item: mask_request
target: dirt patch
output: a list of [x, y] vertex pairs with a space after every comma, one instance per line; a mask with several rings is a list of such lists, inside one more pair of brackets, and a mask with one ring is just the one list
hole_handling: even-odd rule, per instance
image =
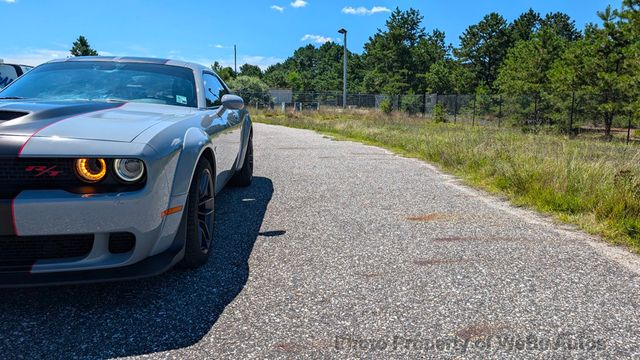
[[417, 222], [425, 222], [446, 221], [452, 221], [458, 218], [457, 215], [449, 213], [434, 212], [429, 214], [410, 216], [405, 219], [407, 220]]
[[502, 325], [482, 324], [478, 324], [465, 327], [461, 329], [456, 332], [456, 336], [463, 340], [468, 341], [475, 340], [488, 337], [489, 336], [493, 336], [497, 334], [501, 331], [506, 329], [507, 327]]
[[297, 344], [289, 343], [279, 343], [274, 345], [275, 349], [285, 353], [296, 353], [300, 351], [301, 350], [301, 346]]

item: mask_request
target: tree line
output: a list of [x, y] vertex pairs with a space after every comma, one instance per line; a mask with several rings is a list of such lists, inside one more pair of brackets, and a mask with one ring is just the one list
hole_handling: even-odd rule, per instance
[[[542, 15], [531, 8], [510, 23], [499, 13], [488, 13], [479, 23], [469, 26], [460, 37], [459, 46], [455, 47], [445, 42], [445, 33], [437, 29], [428, 33], [423, 25], [423, 15], [416, 9], [403, 10], [396, 8], [386, 22], [385, 27], [369, 38], [362, 54], [348, 52], [349, 69], [348, 90], [352, 93], [368, 93], [396, 95], [434, 93], [443, 94], [507, 94], [511, 96], [526, 95], [531, 102], [535, 118], [543, 117], [546, 111], [561, 102], [571, 101], [571, 94], [590, 95], [589, 105], [604, 121], [608, 135], [613, 119], [622, 114], [640, 114], [639, 85], [640, 79], [640, 0], [623, 0], [619, 8], [608, 7], [598, 12], [599, 22], [590, 24], [580, 30], [568, 14], [555, 12]], [[244, 64], [237, 75], [232, 69], [213, 64], [213, 68], [236, 88], [241, 88], [235, 83], [238, 79], [247, 88], [255, 90], [267, 88], [287, 88], [299, 92], [335, 92], [342, 88], [342, 46], [332, 42], [317, 47], [310, 45], [299, 48], [286, 61], [271, 66], [264, 71], [254, 65]]]
[[[573, 113], [577, 103], [586, 116], [604, 122], [606, 135], [610, 137], [613, 120], [625, 115], [629, 120], [640, 116], [640, 0], [623, 0], [619, 8], [608, 7], [598, 13], [599, 21], [579, 29], [569, 15], [559, 11], [542, 15], [531, 8], [511, 22], [496, 12], [488, 14], [479, 22], [468, 27], [460, 37], [459, 46], [455, 47], [445, 41], [445, 33], [437, 29], [427, 32], [422, 14], [416, 9], [401, 10], [397, 8], [391, 13], [384, 26], [367, 40], [362, 54], [348, 52], [348, 92], [353, 93], [395, 95], [426, 94], [472, 94], [479, 99], [477, 105], [488, 109], [496, 106], [494, 100], [488, 101], [494, 93], [508, 95], [500, 98], [499, 110], [510, 106], [529, 122], [550, 124], [565, 116], [567, 107]], [[287, 88], [299, 93], [315, 93], [336, 92], [342, 90], [342, 46], [331, 41], [317, 47], [310, 44], [296, 50], [291, 57], [262, 71], [257, 65], [243, 64], [237, 73], [231, 68], [215, 63], [211, 66], [237, 93], [256, 102], [270, 102], [268, 88]], [[73, 45], [71, 52], [73, 56], [98, 55], [82, 35]]]

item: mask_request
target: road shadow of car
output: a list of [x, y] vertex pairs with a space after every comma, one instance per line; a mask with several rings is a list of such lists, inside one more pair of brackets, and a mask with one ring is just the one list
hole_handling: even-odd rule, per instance
[[0, 290], [0, 353], [2, 357], [47, 358], [53, 357], [72, 358], [105, 358], [138, 355], [183, 348], [195, 344], [210, 331], [226, 307], [244, 289], [249, 273], [248, 261], [258, 236], [268, 204], [272, 198], [273, 185], [270, 179], [256, 176], [249, 188], [227, 188], [216, 197], [216, 225], [214, 251], [206, 266], [196, 270], [173, 270], [157, 277], [134, 281], [72, 286], [9, 290]]

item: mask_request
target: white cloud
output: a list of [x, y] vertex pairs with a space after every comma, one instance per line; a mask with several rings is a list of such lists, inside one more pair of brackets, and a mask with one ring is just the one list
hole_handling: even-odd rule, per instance
[[25, 65], [36, 66], [54, 59], [63, 59], [70, 56], [69, 51], [58, 50], [48, 49], [28, 49], [22, 52], [11, 54], [3, 54], [3, 58], [6, 63], [10, 63], [21, 64]]
[[310, 41], [319, 44], [323, 44], [329, 42], [334, 41], [334, 39], [330, 37], [327, 37], [319, 35], [309, 34], [305, 34], [301, 40], [302, 41]]
[[2, 0], [6, 3], [12, 4], [17, 2], [15, 1], [17, 0]]
[[274, 5], [273, 4], [270, 8], [277, 11], [282, 12], [286, 9], [285, 8], [281, 6]]
[[392, 12], [389, 8], [381, 6], [374, 6], [370, 9], [369, 9], [365, 7], [356, 7], [358, 8], [350, 7], [344, 7], [342, 10], [343, 13], [347, 14], [363, 16], [366, 15], [371, 15], [379, 13]]
[[300, 8], [305, 7], [308, 3], [307, 1], [303, 0], [294, 0], [290, 5], [295, 8]]

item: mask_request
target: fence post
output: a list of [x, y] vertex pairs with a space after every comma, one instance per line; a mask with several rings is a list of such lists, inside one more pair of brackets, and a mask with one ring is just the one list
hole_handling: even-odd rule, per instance
[[499, 97], [499, 105], [498, 122], [498, 127], [502, 126], [501, 125], [502, 111], [502, 104], [503, 98], [502, 93]]
[[457, 94], [455, 95], [454, 106], [454, 123], [457, 123], [458, 108], [458, 104], [459, 94]]
[[631, 132], [632, 124], [632, 117], [631, 114], [628, 118], [628, 127], [626, 144], [629, 145], [630, 143]]
[[538, 98], [537, 94], [535, 95], [534, 96], [534, 120], [536, 125], [538, 125]]
[[477, 94], [474, 94], [473, 107], [472, 124], [472, 126], [475, 126], [476, 112], [476, 106], [477, 98]]
[[572, 100], [570, 112], [569, 127], [568, 129], [569, 133], [569, 134], [573, 134], [573, 126], [575, 110], [575, 104], [576, 100], [575, 91], [572, 91]]
[[421, 108], [423, 116], [424, 118], [426, 115], [426, 105], [427, 99], [427, 95], [426, 92], [423, 96], [422, 109]]

